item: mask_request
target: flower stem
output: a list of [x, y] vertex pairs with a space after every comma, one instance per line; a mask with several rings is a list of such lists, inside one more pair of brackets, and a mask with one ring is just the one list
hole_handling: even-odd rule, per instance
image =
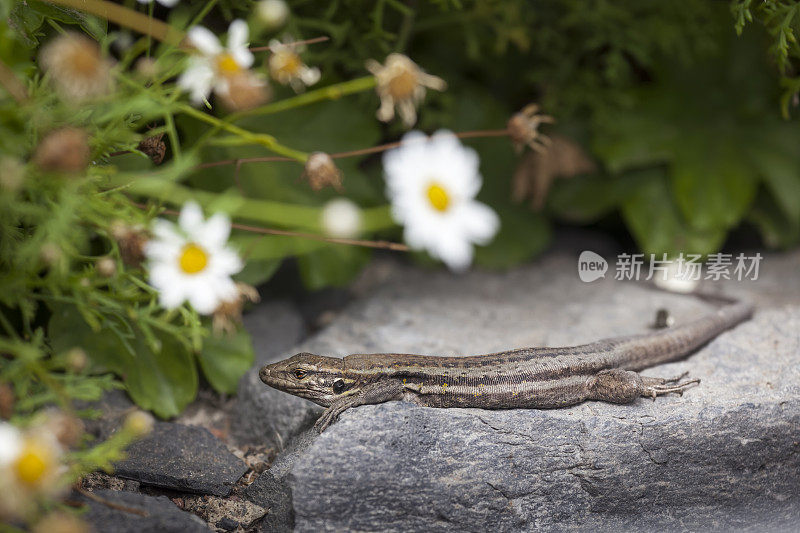
[[134, 30], [163, 42], [176, 45], [183, 39], [184, 33], [159, 20], [151, 18], [143, 14], [108, 1], [100, 0], [45, 0], [49, 3], [64, 6], [77, 10], [92, 14], [109, 21]]
[[360, 92], [374, 88], [376, 83], [374, 76], [367, 76], [329, 86], [265, 105], [251, 110], [230, 114], [225, 120], [229, 122], [234, 122], [245, 117], [271, 114], [330, 99], [337, 99], [343, 96]]
[[196, 109], [186, 104], [177, 103], [175, 105], [177, 109], [184, 113], [228, 132], [234, 134], [251, 143], [263, 146], [275, 153], [303, 163], [308, 159], [309, 154], [305, 152], [299, 151], [285, 146], [279, 143], [276, 138], [268, 134], [254, 133]]

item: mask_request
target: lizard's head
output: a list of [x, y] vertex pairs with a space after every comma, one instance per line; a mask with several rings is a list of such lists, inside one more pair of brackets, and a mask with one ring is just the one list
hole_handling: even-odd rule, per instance
[[344, 372], [344, 363], [342, 359], [322, 356], [308, 353], [299, 353], [285, 360], [262, 367], [259, 373], [260, 380], [271, 387], [312, 401], [322, 406], [328, 407], [337, 398], [346, 392], [353, 385], [353, 380], [345, 377]]

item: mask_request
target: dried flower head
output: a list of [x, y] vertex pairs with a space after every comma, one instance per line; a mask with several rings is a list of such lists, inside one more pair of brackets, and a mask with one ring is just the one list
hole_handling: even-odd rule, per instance
[[144, 153], [152, 160], [154, 164], [159, 165], [164, 159], [166, 151], [166, 145], [163, 140], [164, 134], [162, 133], [154, 136], [147, 137], [138, 144], [137, 149]]
[[140, 76], [146, 80], [153, 80], [159, 74], [159, 70], [157, 62], [153, 57], [142, 57], [136, 61], [135, 68], [135, 72]]
[[382, 104], [377, 113], [377, 118], [385, 123], [393, 119], [396, 107], [401, 118], [407, 127], [413, 126], [417, 122], [416, 109], [419, 103], [425, 98], [426, 88], [442, 91], [446, 89], [447, 85], [445, 81], [440, 78], [426, 73], [422, 70], [411, 60], [403, 54], [394, 53], [387, 56], [385, 66], [374, 60], [367, 60], [366, 67], [376, 78], [376, 90]]
[[134, 435], [139, 437], [144, 436], [152, 432], [154, 425], [154, 418], [148, 413], [140, 410], [136, 410], [127, 416], [124, 422], [124, 429]]
[[23, 164], [19, 159], [9, 156], [0, 156], [0, 190], [16, 193], [21, 187], [23, 182], [25, 169]]
[[241, 323], [243, 306], [247, 302], [257, 302], [261, 300], [258, 292], [253, 286], [240, 282], [236, 282], [237, 295], [233, 300], [227, 301], [223, 301], [214, 312], [212, 324], [213, 329], [216, 334], [226, 333], [231, 334], [235, 332], [237, 328]]
[[271, 91], [269, 86], [263, 78], [250, 70], [246, 70], [229, 77], [228, 82], [228, 91], [219, 95], [222, 104], [230, 111], [244, 111], [252, 109], [264, 104], [271, 98]]
[[117, 242], [123, 262], [130, 267], [137, 268], [141, 265], [145, 258], [144, 248], [146, 243], [149, 239], [149, 235], [143, 226], [139, 225], [130, 225], [118, 220], [111, 225], [110, 232], [112, 237]]
[[533, 210], [540, 210], [544, 205], [552, 182], [558, 178], [568, 178], [576, 175], [590, 173], [597, 168], [592, 160], [580, 146], [568, 138], [558, 135], [553, 135], [549, 149], [545, 151], [529, 151], [521, 157], [512, 179], [512, 198], [519, 203], [529, 197]]
[[82, 129], [71, 127], [65, 127], [49, 133], [40, 141], [33, 156], [33, 161], [41, 170], [68, 173], [79, 173], [85, 170], [90, 161], [90, 150], [87, 133]]
[[299, 55], [305, 48], [300, 45], [293, 45], [289, 37], [286, 44], [276, 40], [272, 40], [269, 45], [272, 53], [269, 58], [268, 63], [270, 74], [274, 80], [283, 85], [288, 85], [296, 92], [300, 92], [319, 81], [321, 74], [318, 68], [306, 66]]
[[550, 142], [549, 138], [540, 133], [538, 129], [541, 124], [555, 122], [554, 118], [548, 115], [539, 114], [539, 106], [536, 104], [529, 104], [519, 112], [513, 115], [509, 120], [507, 126], [511, 140], [517, 153], [521, 153], [525, 145], [529, 146], [532, 150], [542, 152], [549, 146]]
[[97, 43], [88, 38], [76, 33], [68, 33], [58, 37], [43, 47], [40, 56], [40, 63], [51, 77], [62, 97], [69, 100], [78, 102], [107, 94], [113, 89], [113, 79], [111, 73], [111, 62], [104, 57]]
[[327, 153], [321, 152], [312, 152], [305, 164], [304, 171], [301, 177], [307, 180], [309, 184], [314, 191], [318, 191], [325, 187], [330, 186], [340, 192], [343, 190], [342, 183], [342, 173], [336, 166], [332, 158]]

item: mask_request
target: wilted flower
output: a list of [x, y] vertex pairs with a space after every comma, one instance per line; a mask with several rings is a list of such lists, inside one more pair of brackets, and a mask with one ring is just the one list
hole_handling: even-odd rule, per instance
[[318, 191], [325, 187], [330, 186], [341, 192], [342, 188], [342, 173], [336, 166], [329, 154], [322, 152], [313, 152], [309, 156], [305, 164], [302, 177], [307, 180], [309, 184], [314, 191]]
[[230, 89], [230, 80], [252, 66], [254, 59], [253, 55], [248, 48], [248, 39], [249, 31], [245, 21], [237, 19], [230, 24], [228, 34], [227, 48], [223, 48], [218, 38], [209, 30], [203, 27], [197, 26], [190, 29], [187, 36], [188, 42], [198, 49], [199, 54], [191, 57], [187, 68], [178, 80], [179, 86], [186, 90], [190, 91], [190, 98], [196, 105], [207, 99], [213, 89], [216, 94], [223, 95], [227, 94]]
[[446, 89], [446, 82], [440, 78], [426, 73], [404, 54], [392, 53], [386, 59], [385, 66], [374, 60], [367, 60], [366, 67], [376, 78], [376, 90], [382, 104], [377, 113], [377, 118], [382, 121], [387, 122], [393, 119], [396, 106], [401, 118], [407, 127], [413, 126], [417, 120], [416, 109], [419, 103], [425, 98], [426, 88], [442, 91]]
[[68, 173], [79, 173], [86, 169], [90, 160], [90, 150], [87, 133], [82, 129], [71, 127], [65, 127], [49, 133], [40, 141], [33, 156], [33, 161], [41, 170]]
[[383, 159], [388, 195], [392, 203], [392, 214], [395, 220], [405, 226], [404, 233], [405, 240], [411, 248], [427, 250], [432, 256], [441, 260], [454, 270], [463, 270], [471, 263], [473, 254], [472, 243], [487, 244], [499, 230], [499, 218], [491, 208], [474, 200], [482, 184], [478, 157], [474, 150], [463, 146], [451, 132], [440, 131], [429, 138], [418, 132], [410, 132], [404, 136], [400, 147], [386, 153]]
[[284, 0], [261, 0], [255, 4], [255, 13], [258, 19], [264, 26], [266, 30], [271, 31], [279, 28], [283, 26], [288, 18], [290, 11], [288, 6]]
[[111, 62], [103, 56], [97, 43], [88, 38], [76, 33], [69, 33], [57, 37], [43, 47], [40, 56], [40, 64], [49, 73], [59, 92], [66, 100], [81, 101], [109, 93], [113, 87], [113, 79], [111, 75]]
[[246, 111], [257, 107], [267, 102], [271, 96], [271, 91], [265, 79], [249, 70], [245, 70], [237, 74], [230, 76], [228, 80], [228, 91], [219, 95], [223, 104], [228, 110], [235, 111]]
[[118, 220], [111, 225], [110, 231], [111, 235], [115, 240], [119, 247], [121, 258], [126, 265], [136, 268], [138, 268], [145, 259], [144, 247], [149, 238], [145, 228], [139, 225], [129, 225], [122, 221]]
[[213, 315], [212, 326], [215, 333], [220, 334], [224, 332], [231, 334], [235, 332], [238, 325], [241, 324], [243, 307], [246, 302], [257, 302], [261, 300], [258, 291], [252, 286], [245, 283], [236, 282], [237, 295], [234, 299], [220, 303]]
[[181, 211], [177, 226], [165, 220], [156, 220], [153, 224], [154, 239], [145, 244], [145, 253], [149, 261], [149, 281], [159, 292], [161, 305], [169, 309], [177, 307], [187, 300], [199, 314], [212, 314], [221, 303], [233, 300], [237, 295], [237, 288], [230, 276], [239, 272], [244, 267], [239, 257], [227, 244], [231, 226], [229, 218], [222, 214], [215, 214], [205, 222], [200, 206], [194, 202], [187, 202]]
[[555, 123], [554, 118], [548, 115], [539, 114], [539, 106], [536, 104], [529, 104], [519, 112], [513, 115], [508, 121], [507, 128], [511, 139], [515, 149], [518, 153], [522, 151], [523, 147], [527, 145], [533, 150], [541, 152], [550, 146], [550, 139], [538, 131], [539, 126], [544, 123]]
[[321, 75], [318, 68], [307, 66], [301, 59], [299, 54], [304, 47], [297, 45], [285, 44], [273, 39], [269, 44], [271, 52], [268, 63], [270, 74], [274, 80], [283, 85], [288, 85], [296, 92], [301, 92], [308, 86], [315, 84], [319, 80]]
[[326, 203], [321, 214], [321, 224], [324, 231], [330, 236], [340, 238], [352, 238], [357, 236], [361, 229], [361, 210], [353, 202], [346, 198], [335, 198]]

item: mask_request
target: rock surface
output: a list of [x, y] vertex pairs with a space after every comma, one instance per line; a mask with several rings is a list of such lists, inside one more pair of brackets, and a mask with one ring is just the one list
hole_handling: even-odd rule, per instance
[[115, 474], [119, 477], [136, 480], [143, 484], [185, 492], [223, 496], [230, 494], [233, 486], [245, 472], [247, 468], [243, 461], [235, 456], [215, 437], [204, 428], [195, 427], [157, 421], [151, 434], [131, 445], [127, 450], [128, 458], [115, 465]]
[[[758, 281], [722, 282], [707, 288], [753, 301], [760, 307], [754, 320], [722, 335], [686, 360], [649, 369], [645, 375], [670, 376], [687, 371], [704, 382], [681, 397], [665, 397], [624, 406], [593, 402], [567, 409], [494, 411], [470, 409], [431, 409], [398, 402], [352, 409], [322, 435], [277, 457], [273, 476], [285, 478], [291, 488], [296, 530], [383, 530], [652, 529], [726, 529], [781, 530], [800, 520], [800, 301], [800, 254], [765, 257]], [[692, 297], [659, 292], [635, 283], [614, 281], [613, 274], [590, 284], [580, 282], [576, 272], [577, 254], [554, 253], [528, 267], [505, 273], [472, 273], [460, 277], [401, 266], [366, 299], [346, 310], [330, 327], [286, 353], [308, 351], [330, 355], [383, 351], [453, 355], [489, 352], [522, 346], [569, 345], [648, 330], [657, 308], [667, 308], [679, 324], [702, 315], [713, 307]], [[262, 418], [285, 438], [306, 428], [319, 408], [293, 397]], [[260, 394], [274, 398], [265, 386]]]
[[92, 493], [119, 508], [114, 508], [81, 495], [80, 499], [88, 504], [88, 511], [82, 515], [83, 519], [92, 524], [93, 530], [99, 532], [130, 533], [150, 532], [171, 533], [206, 533], [212, 531], [201, 519], [176, 507], [174, 503], [164, 496], [154, 497], [135, 493], [106, 490], [97, 490]]

